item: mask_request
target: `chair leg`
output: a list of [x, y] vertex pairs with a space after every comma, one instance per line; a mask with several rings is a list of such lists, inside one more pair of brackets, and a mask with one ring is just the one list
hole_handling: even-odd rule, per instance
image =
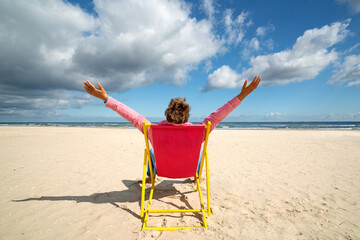
[[146, 182], [145, 184], [146, 178], [146, 165], [147, 155], [147, 151], [145, 148], [144, 155], [143, 171], [142, 188], [141, 205], [141, 212], [140, 216], [143, 217], [144, 215], [144, 209], [145, 193], [145, 188]]
[[[204, 204], [201, 191], [199, 178], [196, 175], [196, 183], [199, 190], [198, 191], [200, 202], [201, 208], [199, 209], [174, 209], [164, 210], [166, 209], [158, 210], [150, 210], [152, 200], [155, 189], [154, 185], [151, 188], [150, 194], [146, 210], [143, 211], [144, 215], [144, 219], [142, 227], [142, 231], [146, 229], [149, 229], [161, 231], [166, 230], [171, 231], [181, 229], [203, 228], [209, 229], [208, 228], [206, 214], [207, 210], [205, 210]], [[177, 213], [180, 212], [201, 212], [203, 216], [203, 226], [186, 226], [178, 227], [180, 226], [174, 227], [149, 227], [148, 224], [149, 214], [152, 213]]]
[[207, 149], [205, 153], [206, 167], [206, 177], [207, 193], [206, 191], [207, 195], [207, 208], [208, 216], [211, 216], [211, 212], [210, 197], [210, 190], [209, 173], [209, 167], [208, 158], [208, 154]]
[[143, 179], [142, 190], [141, 209], [141, 217], [143, 217], [145, 212], [144, 222], [143, 223], [142, 230], [143, 230], [147, 227], [147, 223], [149, 215], [149, 212], [153, 195], [155, 188], [155, 183], [156, 175], [154, 175], [151, 168], [152, 168], [151, 163], [149, 163], [151, 182], [152, 185], [151, 188], [149, 199], [147, 204], [147, 208], [145, 211], [144, 206], [145, 199], [146, 171], [146, 164], [147, 160], [151, 161], [149, 151], [148, 152], [146, 148], [145, 150], [144, 158], [143, 173]]
[[205, 212], [203, 200], [201, 192], [200, 183], [198, 175], [196, 177], [197, 183], [197, 187], [199, 195], [201, 207], [201, 211], [203, 216], [204, 226], [207, 230], [208, 229], [206, 217]]
[[147, 206], [147, 210], [145, 212], [145, 216], [142, 229], [143, 230], [147, 227], [147, 223], [149, 215], [150, 205], [151, 207], [151, 202], [153, 197], [154, 189], [155, 189], [153, 185], [151, 188], [151, 189], [149, 198]]

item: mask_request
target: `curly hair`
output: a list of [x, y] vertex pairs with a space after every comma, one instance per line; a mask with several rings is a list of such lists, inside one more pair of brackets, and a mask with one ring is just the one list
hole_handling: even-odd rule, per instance
[[183, 98], [178, 97], [171, 99], [167, 109], [165, 111], [166, 120], [171, 123], [180, 124], [185, 123], [188, 121], [190, 114], [189, 115], [190, 110], [190, 106], [186, 102], [186, 98]]

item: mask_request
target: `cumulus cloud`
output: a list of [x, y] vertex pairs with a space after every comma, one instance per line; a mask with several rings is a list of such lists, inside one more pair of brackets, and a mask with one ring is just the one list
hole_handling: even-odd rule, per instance
[[84, 39], [76, 50], [73, 57], [75, 63], [78, 68], [83, 69], [89, 74], [100, 77], [108, 84], [120, 91], [135, 87], [147, 85], [157, 81], [181, 85], [186, 82], [188, 72], [201, 61], [216, 54], [220, 47], [220, 43], [211, 32], [211, 24], [207, 21], [198, 21], [189, 17], [189, 9], [180, 1], [130, 1], [126, 2], [112, 1], [95, 1], [95, 9], [102, 21], [98, 36], [92, 36]]
[[[201, 62], [216, 54], [222, 46], [222, 42], [211, 32], [211, 23], [207, 20], [199, 21], [191, 17], [189, 8], [182, 0], [140, 0], [136, 1], [94, 0], [95, 17], [78, 7], [60, 0], [36, 1], [20, 1], [2, 0], [0, 4], [0, 83], [2, 87], [0, 95], [6, 94], [4, 88], [11, 88], [14, 95], [25, 96], [23, 101], [38, 99], [45, 95], [59, 97], [55, 92], [61, 90], [81, 90], [81, 81], [86, 79], [93, 80], [100, 80], [106, 88], [115, 91], [122, 91], [135, 87], [145, 86], [156, 82], [160, 82], [181, 85], [186, 83], [189, 71], [193, 69]], [[12, 106], [9, 102], [2, 102], [0, 107], [4, 108]], [[30, 91], [41, 94], [33, 97], [28, 96]], [[52, 105], [62, 107], [61, 103], [54, 101]]]
[[351, 11], [355, 13], [359, 13], [360, 11], [360, 1], [358, 0], [337, 0], [337, 2], [341, 3], [348, 4], [348, 6], [350, 10]]
[[345, 58], [345, 59], [341, 64], [338, 69], [331, 78], [328, 82], [330, 84], [336, 84], [340, 85], [345, 84], [349, 87], [353, 86], [360, 85], [360, 55], [350, 55]]
[[72, 108], [81, 108], [85, 104], [93, 101], [89, 95], [79, 95], [78, 92], [63, 90], [38, 90], [34, 89], [30, 91], [22, 91], [19, 95], [19, 89], [12, 87], [0, 86], [2, 94], [0, 94], [0, 111], [1, 121], [5, 116], [5, 119], [11, 119], [11, 121], [21, 121], [23, 117], [32, 117], [32, 119], [37, 120], [47, 117], [52, 117], [57, 116], [58, 110]]
[[[5, 0], [0, 2], [0, 74], [1, 84], [11, 86], [20, 86], [39, 89], [52, 88], [74, 88], [74, 73], [71, 69], [72, 63], [72, 55], [74, 54], [76, 46], [80, 43], [84, 32], [95, 31], [98, 22], [91, 16], [85, 13], [78, 7], [59, 1], [47, 1], [37, 4], [30, 1], [7, 1]], [[68, 74], [72, 75], [70, 78]]]
[[235, 88], [239, 86], [244, 82], [242, 81], [241, 80], [241, 76], [238, 74], [228, 66], [224, 65], [216, 70], [208, 76], [207, 80], [207, 84], [203, 90], [208, 91], [217, 88]]
[[[236, 75], [232, 74], [228, 80], [228, 75], [221, 76], [221, 73], [235, 72], [228, 67], [226, 72], [216, 70], [216, 78], [212, 78], [208, 77], [205, 89], [209, 90], [221, 87], [234, 88], [241, 86], [241, 79], [248, 79], [260, 74], [263, 79], [263, 84], [270, 85], [280, 85], [292, 82], [298, 82], [314, 78], [327, 66], [338, 58], [338, 53], [333, 49], [329, 49], [337, 43], [341, 41], [348, 35], [349, 31], [346, 29], [349, 24], [349, 20], [342, 22], [336, 22], [330, 25], [326, 25], [319, 29], [317, 28], [305, 31], [305, 33], [297, 39], [292, 49], [285, 50], [273, 54], [256, 56], [251, 58], [250, 63], [251, 67], [241, 73]], [[215, 82], [217, 78], [221, 83]]]

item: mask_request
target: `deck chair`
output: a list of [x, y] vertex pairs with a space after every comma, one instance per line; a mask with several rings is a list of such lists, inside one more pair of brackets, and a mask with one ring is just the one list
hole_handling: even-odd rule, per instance
[[[205, 125], [169, 126], [154, 124], [149, 124], [143, 121], [143, 129], [146, 147], [144, 152], [143, 173], [142, 187], [141, 206], [141, 217], [144, 217], [143, 222], [142, 230], [148, 229], [152, 229], [161, 231], [166, 230], [170, 230], [198, 228], [208, 228], [205, 214], [211, 216], [210, 205], [209, 178], [208, 155], [207, 146], [211, 123]], [[196, 191], [198, 191], [201, 209], [172, 209], [150, 210], [151, 203], [155, 188], [155, 181], [156, 175], [162, 177], [174, 179], [195, 177], [196, 181]], [[180, 213], [183, 212], [198, 212], [202, 213], [203, 219], [203, 226], [162, 227], [151, 227], [147, 226], [148, 219], [150, 213]], [[206, 166], [206, 181], [207, 209], [205, 209], [200, 186], [200, 182], [204, 161]], [[150, 196], [148, 200], [147, 209], [144, 208], [145, 194], [146, 168], [148, 162], [149, 165], [151, 184]], [[154, 151], [156, 171], [156, 174], [153, 173], [150, 153], [149, 140], [152, 145]], [[198, 162], [201, 151], [202, 155], [199, 173], [197, 173]], [[204, 141], [202, 150], [200, 149]]]

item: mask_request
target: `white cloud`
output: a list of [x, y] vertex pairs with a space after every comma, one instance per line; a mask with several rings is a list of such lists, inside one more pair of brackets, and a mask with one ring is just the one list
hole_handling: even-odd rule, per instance
[[202, 3], [201, 8], [202, 6], [202, 8], [205, 12], [210, 20], [213, 20], [214, 18], [215, 10], [213, 0], [203, 0]]
[[270, 112], [270, 114], [266, 115], [271, 117], [276, 116], [283, 116], [287, 114], [284, 113], [274, 112]]
[[283, 118], [287, 116], [287, 114], [286, 113], [274, 112], [270, 112], [270, 113], [265, 115], [265, 118], [268, 120], [276, 120], [285, 119]]
[[266, 33], [266, 28], [264, 27], [258, 27], [256, 31], [256, 35], [259, 36], [264, 36]]
[[360, 85], [360, 80], [354, 80], [356, 81], [349, 82], [347, 86], [352, 87], [352, 86], [356, 86]]
[[241, 76], [234, 71], [233, 71], [229, 66], [225, 65], [216, 70], [211, 74], [208, 76], [207, 80], [207, 84], [204, 90], [204, 91], [208, 91], [217, 88], [235, 88], [239, 86], [239, 85], [243, 83], [240, 79]]
[[248, 59], [252, 53], [253, 53], [260, 50], [260, 43], [258, 39], [254, 37], [249, 41], [245, 40], [243, 43], [244, 48], [243, 48], [242, 52], [242, 56], [244, 59]]
[[33, 86], [37, 88], [48, 88], [55, 85], [60, 86], [75, 87], [73, 77], [77, 75], [71, 70], [72, 60], [72, 56], [77, 46], [81, 41], [85, 32], [90, 32], [95, 31], [98, 24], [97, 20], [90, 15], [85, 13], [78, 7], [59, 1], [47, 1], [39, 3], [31, 1], [7, 1], [5, 0], [0, 2], [0, 75], [1, 83], [6, 85], [17, 86], [25, 85], [29, 87]]
[[41, 119], [43, 117], [51, 117], [56, 115], [58, 109], [79, 108], [95, 100], [89, 96], [91, 95], [79, 95], [78, 92], [73, 91], [59, 90], [54, 90], [49, 92], [48, 90], [35, 90], [35, 89], [30, 92], [22, 92], [23, 96], [18, 94], [18, 90], [5, 87], [5, 91], [0, 94], [0, 112], [1, 120], [5, 115], [5, 118], [9, 116], [13, 116], [13, 121], [21, 121], [23, 117], [38, 117], [37, 120]]
[[268, 39], [264, 41], [263, 44], [267, 49], [272, 50], [274, 49], [274, 43], [272, 39]]
[[212, 63], [210, 60], [206, 60], [204, 68], [205, 72], [207, 73], [213, 68]]
[[334, 113], [311, 115], [306, 115], [307, 119], [304, 116], [304, 120], [309, 120], [324, 121], [359, 121], [360, 119], [360, 112], [354, 113]]
[[[120, 90], [147, 85], [157, 81], [182, 85], [186, 82], [188, 73], [191, 69], [202, 61], [216, 54], [222, 44], [211, 32], [211, 23], [205, 20], [199, 21], [189, 16], [190, 11], [182, 1], [148, 1], [95, 1], [95, 9], [102, 21], [100, 26], [99, 37], [92, 37], [84, 39], [74, 55], [74, 62], [94, 75], [100, 71], [107, 76], [104, 80]], [[88, 48], [96, 49], [95, 53], [87, 51]], [[93, 58], [97, 61], [88, 61]]]
[[256, 37], [254, 37], [250, 40], [243, 40], [242, 44], [243, 48], [242, 53], [242, 58], [247, 59], [252, 55], [258, 51], [263, 50], [273, 50], [274, 44], [272, 39], [271, 38], [266, 40], [264, 40], [265, 35], [269, 33], [270, 32], [275, 30], [275, 26], [272, 24], [267, 25], [269, 26], [262, 26], [257, 28], [256, 31]]
[[330, 84], [345, 84], [350, 87], [353, 86], [360, 85], [360, 55], [350, 55], [345, 58], [345, 59], [339, 67], [338, 72], [337, 70], [328, 82]]
[[[264, 114], [242, 115], [231, 115], [226, 118], [227, 122], [282, 122], [294, 121], [292, 122], [313, 121], [360, 121], [360, 112], [338, 113], [330, 113], [308, 114], [292, 114], [276, 112], [269, 112], [271, 113]], [[202, 121], [203, 118], [198, 117], [195, 121]], [[351, 125], [346, 127], [356, 127]], [[345, 127], [343, 126], [337, 126], [340, 127]]]
[[[94, 0], [94, 9], [98, 17], [94, 17], [80, 8], [64, 1], [59, 0], [37, 1], [23, 1], [1, 0], [0, 5], [0, 75], [1, 83], [0, 95], [5, 94], [5, 88], [11, 88], [15, 95], [27, 96], [35, 89], [46, 89], [49, 97], [51, 91], [62, 90], [82, 90], [81, 84], [84, 79], [101, 81], [104, 87], [113, 91], [123, 91], [130, 88], [149, 85], [155, 82], [162, 82], [181, 85], [186, 83], [190, 71], [203, 61], [215, 55], [224, 44], [211, 31], [211, 23], [207, 20], [198, 21], [190, 16], [190, 9], [182, 0], [136, 0], [122, 1], [110, 0], [102, 1]], [[62, 106], [54, 101], [53, 106]], [[1, 103], [0, 107], [6, 107], [6, 103]]]
[[250, 42], [250, 47], [254, 49], [255, 50], [259, 50], [260, 46], [259, 42], [257, 38], [252, 38], [252, 40]]
[[251, 54], [255, 52], [260, 50], [260, 43], [258, 39], [254, 37], [249, 41], [244, 41], [243, 43], [244, 47], [242, 53], [242, 57], [245, 58], [249, 58]]
[[256, 29], [256, 35], [260, 37], [263, 37], [268, 33], [275, 30], [275, 26], [272, 24], [268, 25], [270, 26], [261, 26]]
[[337, 0], [337, 2], [341, 3], [348, 4], [348, 6], [350, 10], [351, 11], [355, 13], [359, 13], [360, 11], [360, 1], [358, 0]]
[[275, 26], [272, 24], [267, 25], [269, 26], [262, 26], [257, 28], [256, 31], [256, 37], [254, 37], [250, 40], [244, 40], [242, 43], [243, 48], [242, 52], [242, 56], [245, 60], [249, 58], [257, 52], [261, 50], [273, 50], [274, 46], [273, 40], [271, 38], [269, 39], [264, 40], [265, 36], [270, 32], [275, 30]]
[[[250, 63], [251, 67], [240, 74], [237, 79], [233, 78], [224, 80], [227, 76], [220, 76], [221, 71], [216, 74], [216, 78], [207, 81], [205, 89], [212, 89], [221, 87], [234, 88], [241, 86], [239, 79], [248, 79], [260, 74], [263, 80], [263, 84], [270, 85], [277, 85], [286, 84], [292, 82], [298, 82], [314, 78], [327, 66], [338, 58], [337, 52], [333, 49], [328, 50], [335, 44], [343, 40], [347, 35], [349, 31], [346, 29], [349, 24], [349, 20], [342, 22], [338, 22], [324, 26], [320, 29], [316, 28], [308, 30], [296, 40], [296, 42], [291, 49], [267, 55], [263, 55], [251, 58]], [[218, 84], [214, 81], [217, 79], [222, 83]], [[227, 82], [227, 85], [222, 84]]]
[[233, 44], [237, 45], [238, 43], [242, 41], [246, 31], [246, 28], [250, 26], [252, 22], [250, 19], [247, 23], [246, 21], [249, 15], [249, 13], [244, 11], [239, 14], [234, 20], [233, 17], [233, 11], [230, 9], [226, 9], [224, 13], [224, 19], [226, 35], [226, 43], [229, 44]]

